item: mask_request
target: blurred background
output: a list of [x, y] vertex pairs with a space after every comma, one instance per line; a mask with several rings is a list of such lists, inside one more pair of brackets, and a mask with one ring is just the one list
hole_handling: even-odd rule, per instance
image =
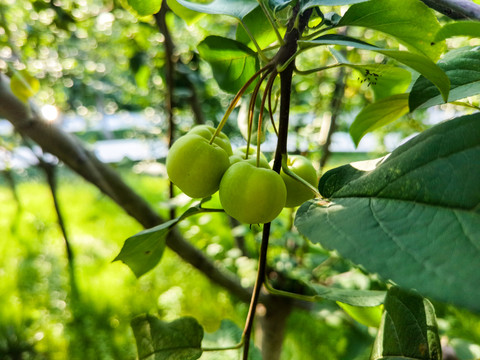
[[[168, 249], [157, 267], [139, 279], [122, 262], [112, 262], [127, 238], [142, 230], [141, 226], [110, 199], [33, 143], [19, 136], [7, 120], [0, 121], [0, 359], [136, 359], [136, 348], [130, 322], [133, 316], [147, 312], [171, 320], [186, 315], [194, 316], [208, 332], [216, 331], [222, 319], [230, 319], [242, 329], [248, 306], [212, 282]], [[130, 186], [143, 196], [159, 214], [167, 218], [173, 203], [178, 213], [192, 205], [192, 200], [180, 194], [170, 200], [164, 164], [168, 146], [168, 111], [165, 100], [169, 91], [165, 74], [165, 37], [154, 18], [138, 19], [115, 0], [2, 0], [0, 4], [0, 71], [11, 76], [16, 71], [25, 71], [39, 81], [39, 89], [34, 98], [45, 120], [76, 136], [103, 161], [110, 164]], [[350, 162], [383, 156], [419, 131], [468, 110], [450, 105], [443, 105], [409, 115], [365, 137], [356, 149], [347, 130], [361, 108], [375, 97], [374, 91], [354, 71], [335, 69], [305, 77], [294, 77], [294, 87], [289, 152], [304, 154], [312, 159], [320, 174], [330, 168]], [[164, 17], [174, 45], [175, 86], [171, 94], [177, 137], [197, 123], [217, 125], [233, 96], [218, 89], [209, 66], [199, 58], [195, 47], [207, 34], [234, 35], [238, 24], [230, 18], [205, 16], [191, 27], [170, 11]], [[335, 303], [323, 302], [306, 309], [295, 309], [288, 321], [282, 359], [367, 359], [376, 332], [353, 321]], [[382, 288], [382, 284], [339, 258], [307, 243], [293, 228], [293, 211], [286, 209], [273, 225], [269, 264], [280, 278], [340, 284], [353, 288]], [[233, 222], [223, 214], [207, 213], [187, 219], [179, 225], [183, 236], [221, 266], [239, 276], [243, 286], [252, 286], [255, 279], [257, 250], [260, 237], [257, 229]], [[480, 359], [480, 317], [442, 304], [436, 304], [441, 334], [462, 360]], [[245, 121], [240, 109], [235, 110], [225, 128], [234, 146], [245, 145], [242, 133]], [[305, 69], [330, 60], [326, 51], [301, 56], [298, 61]], [[394, 42], [368, 30], [356, 29], [358, 36], [372, 43], [396, 46]], [[270, 130], [261, 149], [270, 157], [275, 145], [275, 139]], [[364, 53], [348, 52], [350, 61], [383, 61]], [[480, 45], [480, 39], [453, 38], [451, 46]], [[345, 8], [331, 8], [340, 14]], [[478, 106], [479, 100], [469, 99]]]

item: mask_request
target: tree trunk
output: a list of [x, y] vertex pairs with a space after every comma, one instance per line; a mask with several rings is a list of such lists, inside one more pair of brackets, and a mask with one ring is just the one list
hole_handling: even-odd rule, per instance
[[293, 307], [293, 303], [291, 299], [284, 297], [272, 296], [267, 304], [268, 305], [259, 305], [257, 308], [257, 326], [255, 335], [257, 344], [260, 344], [263, 360], [279, 360], [281, 356], [283, 342], [285, 335], [286, 324]]

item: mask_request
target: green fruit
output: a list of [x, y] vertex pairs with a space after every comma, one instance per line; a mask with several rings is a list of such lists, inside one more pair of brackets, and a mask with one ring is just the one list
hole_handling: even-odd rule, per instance
[[[210, 141], [212, 137], [216, 130], [214, 127], [206, 125], [197, 125], [190, 130], [187, 134], [196, 134], [201, 136]], [[216, 144], [225, 150], [230, 157], [233, 154], [230, 142], [226, 134], [221, 132], [214, 138], [214, 143]]]
[[[246, 161], [256, 166], [257, 159], [256, 158], [256, 151], [252, 148], [249, 149], [249, 155], [248, 159], [245, 159], [246, 155], [246, 147], [242, 147], [234, 150], [232, 156], [230, 156], [230, 161], [231, 165], [238, 162], [242, 161]], [[270, 169], [270, 165], [269, 165], [268, 161], [263, 153], [260, 153], [260, 158], [259, 167]]]
[[[315, 197], [315, 194], [306, 186], [297, 180], [281, 171], [280, 175], [284, 181], [287, 189], [287, 197], [285, 207], [295, 207], [300, 205], [306, 201]], [[300, 155], [288, 155], [287, 165], [290, 170], [316, 188], [317, 182], [317, 173], [310, 160]]]
[[208, 139], [196, 133], [188, 133], [176, 141], [171, 148], [168, 153], [166, 161], [167, 174], [171, 181], [187, 195], [193, 198], [202, 198], [207, 197], [215, 193], [218, 189], [223, 175], [230, 165], [229, 155], [224, 148], [216, 143], [210, 144]]
[[249, 224], [257, 224], [270, 222], [278, 216], [284, 207], [286, 198], [286, 187], [279, 174], [270, 169], [255, 166], [247, 160], [234, 163], [225, 173], [220, 184], [219, 194], [221, 203], [226, 213], [241, 222]]

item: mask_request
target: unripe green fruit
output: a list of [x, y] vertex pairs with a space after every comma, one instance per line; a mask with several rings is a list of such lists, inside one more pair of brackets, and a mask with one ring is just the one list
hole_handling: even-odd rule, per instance
[[[287, 188], [287, 197], [285, 207], [295, 207], [300, 205], [306, 201], [315, 197], [314, 193], [306, 186], [297, 180], [286, 174], [282, 170], [280, 174]], [[300, 155], [288, 155], [287, 165], [290, 170], [310, 184], [315, 187], [317, 184], [317, 173], [310, 160]]]
[[272, 222], [280, 213], [285, 205], [286, 195], [286, 187], [280, 175], [270, 169], [255, 166], [247, 160], [234, 163], [225, 173], [220, 184], [219, 194], [221, 203], [226, 213], [241, 222], [249, 224], [256, 224]]
[[[212, 137], [216, 130], [214, 127], [206, 125], [197, 125], [190, 130], [187, 134], [197, 134], [201, 136], [210, 141]], [[230, 157], [233, 154], [231, 145], [229, 140], [226, 134], [221, 132], [214, 138], [214, 143], [216, 144], [225, 150]]]
[[223, 175], [230, 165], [229, 155], [223, 147], [219, 146], [216, 142], [209, 144], [210, 139], [195, 133], [188, 133], [176, 141], [169, 150], [166, 161], [167, 174], [171, 181], [187, 195], [193, 198], [202, 198], [207, 197], [213, 194], [218, 190], [221, 179]]
[[[246, 155], [246, 147], [242, 147], [234, 150], [232, 156], [230, 156], [230, 161], [231, 165], [238, 162], [242, 161], [246, 161], [256, 166], [257, 161], [256, 156], [257, 158], [255, 149], [251, 148], [249, 150], [249, 155], [248, 159], [245, 159]], [[259, 167], [270, 169], [270, 165], [269, 165], [268, 161], [263, 153], [260, 153], [260, 158]]]

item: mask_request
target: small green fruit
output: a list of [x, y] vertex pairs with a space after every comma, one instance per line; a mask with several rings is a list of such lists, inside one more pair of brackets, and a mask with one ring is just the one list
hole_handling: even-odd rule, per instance
[[216, 143], [210, 144], [208, 139], [196, 133], [188, 133], [176, 141], [171, 148], [168, 153], [166, 161], [167, 174], [171, 181], [183, 191], [187, 195], [193, 198], [202, 198], [207, 197], [213, 194], [218, 190], [221, 179], [223, 175], [230, 165], [229, 155], [225, 149]]
[[[281, 171], [280, 175], [284, 181], [287, 189], [287, 197], [285, 207], [295, 207], [300, 205], [306, 201], [315, 197], [314, 193], [303, 184], [290, 176]], [[317, 173], [310, 160], [300, 155], [288, 155], [287, 165], [290, 170], [310, 184], [315, 187], [317, 184]]]
[[[197, 125], [190, 130], [187, 134], [197, 134], [201, 136], [210, 141], [212, 137], [216, 130], [214, 127], [206, 125]], [[214, 138], [214, 143], [216, 144], [225, 150], [230, 157], [233, 154], [231, 145], [227, 135], [221, 132]]]
[[257, 224], [270, 222], [278, 216], [284, 207], [286, 198], [286, 187], [279, 174], [270, 169], [255, 166], [247, 160], [234, 163], [225, 173], [220, 184], [219, 194], [221, 203], [226, 213], [241, 222], [249, 224]]

